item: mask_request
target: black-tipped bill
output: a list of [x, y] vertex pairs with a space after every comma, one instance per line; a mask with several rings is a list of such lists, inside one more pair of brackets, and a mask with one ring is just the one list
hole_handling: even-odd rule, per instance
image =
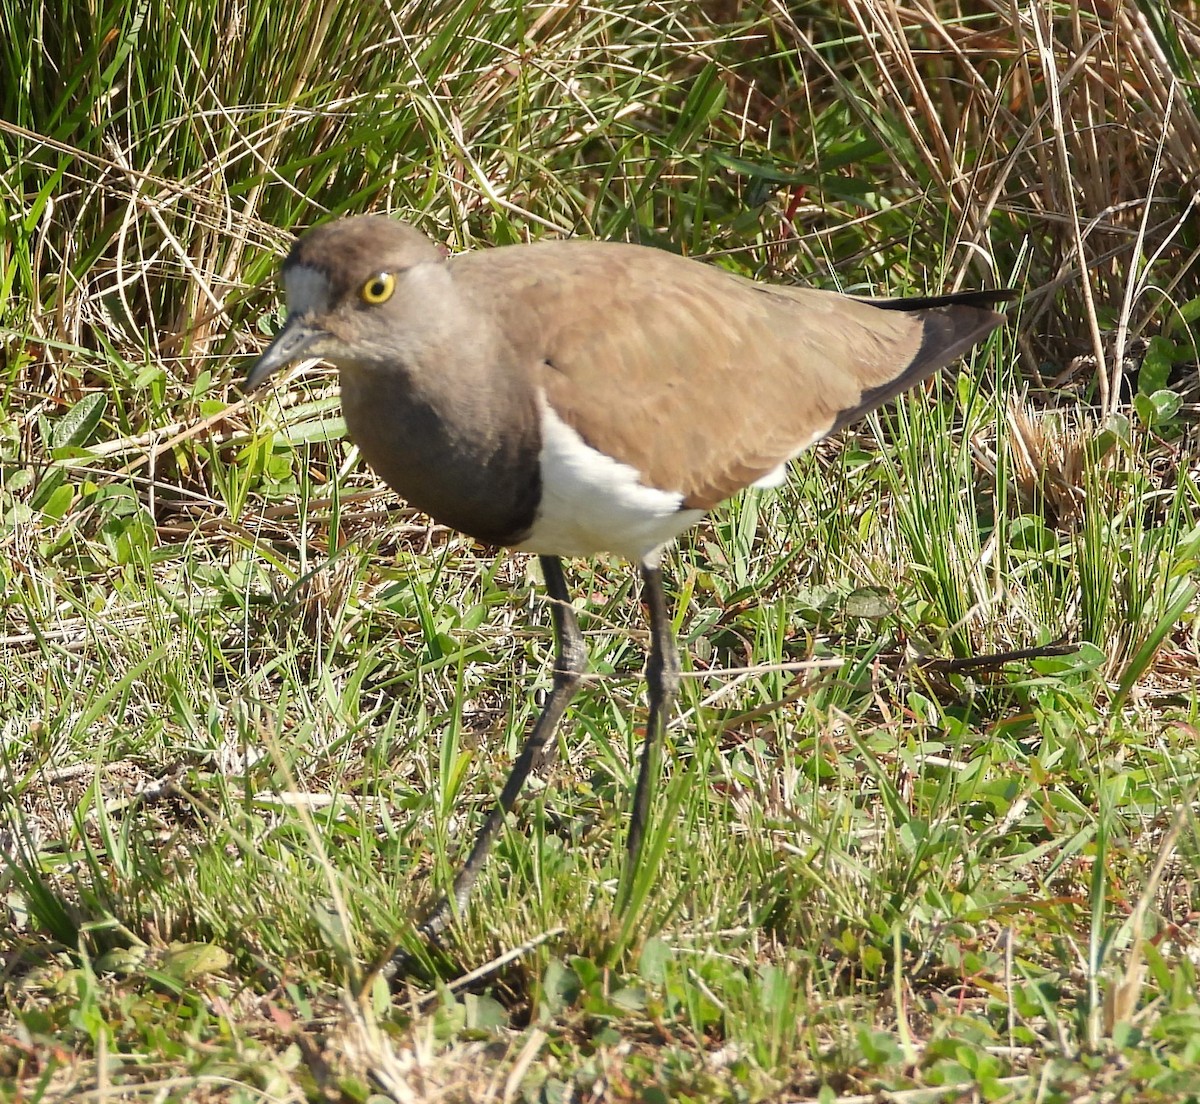
[[249, 371], [242, 385], [243, 392], [250, 393], [257, 389], [275, 372], [293, 362], [313, 354], [310, 350], [326, 335], [325, 331], [313, 325], [303, 316], [293, 316], [288, 318], [283, 328]]

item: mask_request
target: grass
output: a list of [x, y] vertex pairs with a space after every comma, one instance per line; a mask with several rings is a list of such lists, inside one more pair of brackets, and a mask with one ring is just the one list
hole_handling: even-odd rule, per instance
[[[16, 1100], [808, 1100], [1171, 1101], [1200, 1098], [1197, 962], [1197, 633], [1196, 332], [1200, 295], [1194, 200], [1200, 136], [1195, 4], [1081, 5], [864, 5], [315, 5], [289, 0], [265, 8], [0, 2], [0, 611], [1, 1098]], [[280, 318], [273, 274], [290, 230], [335, 213], [391, 209], [457, 249], [570, 232], [676, 248], [753, 276], [896, 294], [989, 283], [1022, 289], [1011, 324], [961, 370], [802, 457], [780, 492], [742, 496], [686, 537], [668, 565], [687, 671], [642, 869], [623, 914], [615, 909], [641, 710], [645, 626], [627, 564], [571, 564], [592, 675], [560, 736], [560, 764], [518, 809], [443, 951], [414, 940], [413, 918], [452, 874], [502, 781], [549, 676], [552, 642], [531, 560], [472, 547], [382, 492], [343, 434], [332, 376], [316, 372], [251, 407], [233, 384]], [[368, 968], [395, 940], [415, 955], [393, 996]]]

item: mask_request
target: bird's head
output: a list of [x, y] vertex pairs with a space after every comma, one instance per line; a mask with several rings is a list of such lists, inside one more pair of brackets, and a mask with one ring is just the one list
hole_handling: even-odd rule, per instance
[[393, 367], [412, 359], [413, 345], [429, 334], [449, 291], [449, 273], [443, 251], [410, 225], [382, 216], [357, 216], [328, 223], [308, 231], [298, 239], [281, 269], [288, 309], [285, 325], [248, 373], [242, 388], [248, 392], [258, 389], [274, 372], [299, 359], [322, 358], [340, 367]]

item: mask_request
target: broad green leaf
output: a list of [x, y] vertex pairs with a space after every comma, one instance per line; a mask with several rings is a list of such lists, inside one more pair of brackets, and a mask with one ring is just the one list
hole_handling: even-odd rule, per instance
[[106, 396], [100, 392], [92, 392], [81, 399], [63, 415], [53, 423], [50, 442], [51, 449], [57, 449], [82, 446], [88, 442], [104, 415], [107, 403]]
[[1160, 336], [1155, 336], [1150, 340], [1138, 374], [1138, 389], [1140, 394], [1149, 395], [1166, 387], [1171, 370], [1178, 354], [1176, 347], [1172, 342]]

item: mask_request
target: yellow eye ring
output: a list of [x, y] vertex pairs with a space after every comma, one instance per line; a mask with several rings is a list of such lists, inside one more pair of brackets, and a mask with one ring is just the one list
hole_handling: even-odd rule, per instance
[[384, 271], [375, 274], [363, 284], [360, 290], [361, 300], [370, 305], [381, 305], [391, 298], [395, 290], [395, 276], [389, 272]]

